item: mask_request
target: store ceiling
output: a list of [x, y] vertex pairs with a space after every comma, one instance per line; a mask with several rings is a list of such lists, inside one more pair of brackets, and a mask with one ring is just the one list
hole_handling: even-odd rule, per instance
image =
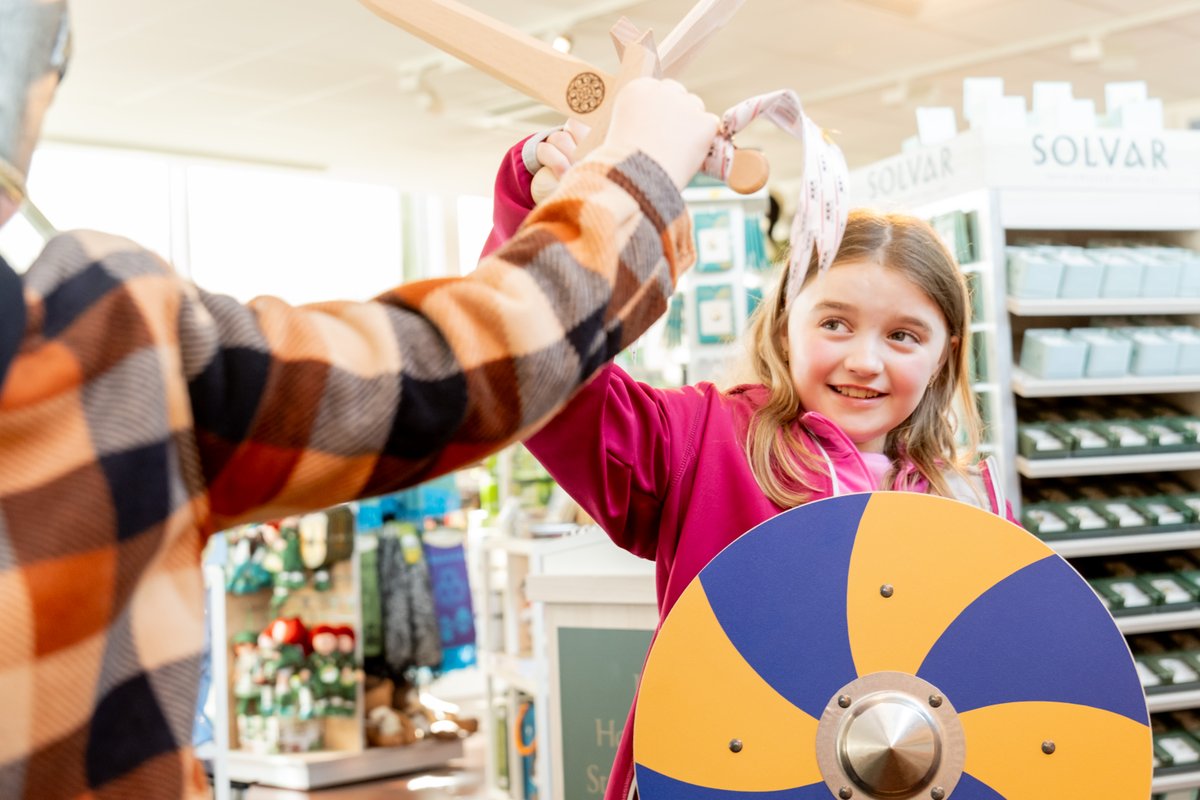
[[[377, 17], [353, 0], [89, 0], [74, 3], [75, 58], [46, 125], [48, 139], [292, 165], [434, 191], [486, 193], [502, 151], [524, 134], [554, 124], [555, 116], [502, 84], [458, 63]], [[1002, 76], [1008, 93], [1030, 96], [1033, 80], [1071, 80], [1077, 97], [1092, 97], [1103, 110], [1103, 86], [1107, 81], [1142, 79], [1166, 105], [1169, 123], [1178, 126], [1200, 118], [1200, 0], [747, 0], [732, 22], [711, 41], [680, 78], [716, 111], [763, 91], [789, 87], [797, 90], [814, 120], [835, 132], [853, 167], [893, 154], [914, 131], [917, 105], [961, 105], [961, 80], [969, 76]], [[607, 30], [622, 15], [664, 37], [695, 0], [469, 0], [467, 4], [547, 40], [562, 32], [574, 38], [574, 54], [611, 70], [617, 65]], [[799, 148], [759, 122], [740, 141], [765, 147], [778, 177], [793, 177], [798, 171]]]

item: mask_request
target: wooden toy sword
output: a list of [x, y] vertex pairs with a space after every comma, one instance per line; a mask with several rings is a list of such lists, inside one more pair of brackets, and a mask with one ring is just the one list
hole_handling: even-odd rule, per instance
[[[661, 55], [656, 49], [650, 32], [639, 33], [626, 23], [613, 32], [622, 56], [619, 75], [612, 75], [579, 58], [558, 51], [539, 40], [454, 0], [361, 0], [372, 12], [550, 107], [589, 126], [592, 131], [581, 145], [579, 155], [593, 147], [603, 138], [611, 111], [612, 99], [622, 84], [642, 75], [671, 75], [694, 57], [700, 45], [732, 15], [744, 0], [701, 0], [667, 38]], [[753, 192], [764, 186], [769, 172], [765, 158], [756, 151], [736, 150], [717, 176], [741, 193]], [[729, 150], [727, 135], [721, 145]]]

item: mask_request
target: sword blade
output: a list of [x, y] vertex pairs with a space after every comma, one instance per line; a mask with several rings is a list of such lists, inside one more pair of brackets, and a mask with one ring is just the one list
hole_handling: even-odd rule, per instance
[[709, 37], [727, 24], [746, 0], [700, 0], [663, 40], [659, 51], [663, 74], [672, 77], [677, 74], [692, 60]]
[[581, 59], [557, 51], [544, 42], [454, 0], [361, 0], [372, 12], [418, 37], [567, 116], [587, 121], [610, 98], [615, 87], [613, 77]]

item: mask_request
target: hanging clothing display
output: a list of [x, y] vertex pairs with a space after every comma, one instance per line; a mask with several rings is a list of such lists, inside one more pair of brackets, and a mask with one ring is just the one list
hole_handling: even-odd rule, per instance
[[441, 665], [442, 672], [473, 665], [476, 661], [476, 636], [463, 532], [444, 528], [426, 534], [424, 538], [424, 553], [430, 574], [443, 654]]
[[438, 667], [442, 660], [442, 650], [431, 581], [420, 538], [413, 527], [387, 521], [380, 536], [378, 561], [383, 633], [383, 658], [392, 677], [401, 677], [409, 667]]

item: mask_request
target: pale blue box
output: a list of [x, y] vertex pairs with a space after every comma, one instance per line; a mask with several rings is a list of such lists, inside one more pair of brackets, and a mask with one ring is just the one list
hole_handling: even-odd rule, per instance
[[1179, 326], [1166, 331], [1167, 335], [1179, 343], [1180, 347], [1176, 369], [1177, 374], [1184, 375], [1200, 375], [1200, 331], [1190, 326]]
[[1040, 248], [1011, 246], [1006, 249], [1007, 261], [1008, 292], [1010, 296], [1022, 299], [1052, 299], [1058, 297], [1063, 271], [1061, 262], [1047, 257]]
[[1177, 254], [1181, 263], [1180, 297], [1200, 297], [1200, 252], [1177, 248]]
[[1074, 340], [1084, 342], [1088, 348], [1084, 369], [1084, 376], [1091, 378], [1114, 378], [1128, 375], [1132, 356], [1133, 344], [1128, 337], [1117, 335], [1105, 329], [1080, 328], [1069, 331], [1069, 336]]
[[1099, 298], [1105, 273], [1104, 267], [1093, 258], [1085, 248], [1065, 245], [1039, 248], [1041, 252], [1061, 265], [1062, 273], [1057, 296], [1064, 299], [1084, 299]]
[[1142, 261], [1144, 268], [1141, 296], [1148, 298], [1173, 298], [1179, 296], [1182, 276], [1182, 261], [1175, 257], [1159, 252], [1157, 248], [1131, 248], [1129, 252], [1132, 257]]
[[1134, 345], [1130, 368], [1132, 374], [1140, 376], [1164, 376], [1176, 374], [1179, 359], [1180, 343], [1155, 329], [1139, 328], [1118, 329], [1121, 334], [1129, 337]]
[[1112, 298], [1128, 298], [1141, 296], [1141, 292], [1144, 266], [1140, 261], [1134, 259], [1126, 253], [1121, 252], [1121, 248], [1094, 248], [1090, 252], [1093, 258], [1104, 266], [1104, 278], [1100, 296]]
[[1020, 365], [1023, 370], [1036, 377], [1046, 379], [1077, 379], [1083, 377], [1089, 345], [1084, 341], [1071, 337], [1066, 329], [1031, 329], [1026, 331], [1021, 349]]

